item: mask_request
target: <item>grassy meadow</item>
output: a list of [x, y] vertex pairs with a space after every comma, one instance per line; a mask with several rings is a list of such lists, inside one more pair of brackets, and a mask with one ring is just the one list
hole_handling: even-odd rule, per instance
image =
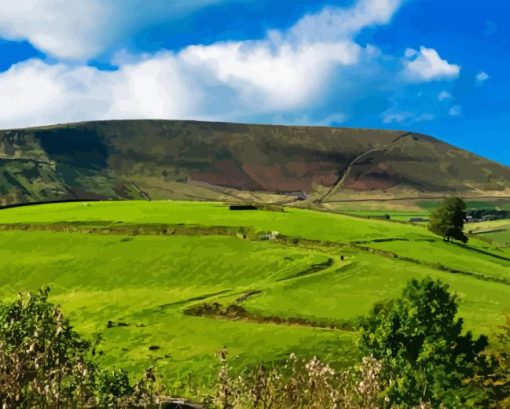
[[506, 219], [501, 220], [491, 221], [470, 224], [467, 228], [471, 233], [476, 235], [481, 238], [485, 238], [505, 246], [506, 247], [510, 246], [510, 220]]
[[[125, 368], [138, 375], [148, 366], [155, 365], [176, 391], [190, 380], [202, 385], [214, 376], [218, 365], [213, 354], [222, 347], [228, 347], [235, 368], [284, 359], [291, 351], [306, 357], [317, 355], [340, 367], [357, 361], [353, 326], [357, 317], [367, 313], [375, 302], [397, 295], [409, 279], [430, 276], [447, 282], [460, 298], [460, 315], [464, 317], [466, 327], [476, 333], [493, 334], [510, 310], [510, 248], [475, 237], [465, 246], [444, 242], [422, 226], [316, 211], [288, 208], [283, 211], [231, 211], [222, 203], [162, 201], [158, 202], [133, 201], [50, 204], [0, 210], [0, 295], [4, 300], [13, 299], [20, 290], [34, 290], [44, 285], [52, 287], [50, 300], [61, 305], [80, 333], [91, 339], [100, 334], [103, 364]], [[204, 304], [242, 307], [243, 314], [234, 315], [190, 315], [189, 311]], [[274, 240], [261, 240], [267, 232], [278, 232]]]

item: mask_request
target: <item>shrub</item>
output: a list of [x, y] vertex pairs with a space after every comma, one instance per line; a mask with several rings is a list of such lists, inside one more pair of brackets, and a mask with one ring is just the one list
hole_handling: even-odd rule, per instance
[[383, 394], [391, 404], [417, 405], [421, 402], [429, 402], [435, 407], [441, 405], [452, 408], [489, 407], [490, 392], [480, 384], [489, 379], [494, 369], [494, 362], [483, 353], [489, 342], [485, 336], [475, 337], [469, 332], [463, 333], [463, 319], [456, 319], [457, 309], [457, 297], [448, 293], [448, 286], [438, 281], [426, 279], [422, 281], [411, 280], [398, 298], [385, 304], [380, 304], [361, 322], [360, 346], [363, 353], [374, 356], [383, 366], [381, 381], [383, 385]]
[[63, 408], [96, 405], [103, 407], [143, 407], [148, 408], [155, 404], [160, 391], [156, 389], [157, 382], [152, 370], [148, 370], [142, 380], [131, 387], [126, 373], [122, 371], [110, 372], [102, 372], [91, 358], [94, 348], [75, 331], [59, 309], [48, 302], [49, 289], [42, 289], [36, 294], [20, 294], [17, 300], [9, 304], [0, 305], [0, 401], [3, 409], [14, 408]]
[[299, 359], [293, 353], [282, 365], [269, 367], [259, 366], [256, 370], [244, 371], [240, 376], [231, 377], [225, 351], [220, 351], [219, 355], [221, 363], [216, 386], [216, 395], [207, 399], [210, 407], [225, 409], [299, 409], [303, 408], [316, 409], [330, 408], [337, 409], [375, 409], [381, 407], [382, 403], [380, 396], [379, 375], [381, 366], [377, 359], [366, 357], [357, 368], [340, 371], [335, 371], [326, 363], [315, 357], [310, 360]]

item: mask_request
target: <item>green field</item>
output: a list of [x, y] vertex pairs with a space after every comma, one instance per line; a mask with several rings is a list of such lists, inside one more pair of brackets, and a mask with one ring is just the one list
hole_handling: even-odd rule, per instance
[[505, 246], [510, 246], [510, 220], [506, 219], [502, 219], [504, 220], [491, 221], [469, 224], [466, 229], [479, 237], [488, 239], [492, 241], [496, 244], [501, 244]]
[[[173, 388], [180, 389], [180, 383], [190, 379], [200, 385], [212, 378], [216, 370], [215, 351], [227, 346], [235, 368], [282, 359], [292, 352], [305, 356], [318, 355], [340, 367], [356, 361], [355, 334], [351, 328], [357, 317], [368, 312], [373, 303], [397, 295], [410, 278], [430, 276], [447, 282], [460, 297], [460, 312], [468, 329], [491, 335], [504, 320], [504, 313], [510, 311], [510, 249], [473, 238], [466, 247], [444, 242], [420, 226], [299, 209], [279, 211], [230, 211], [223, 203], [169, 202], [102, 202], [57, 204], [14, 208], [0, 211], [0, 296], [10, 300], [21, 290], [32, 290], [47, 284], [52, 288], [51, 300], [60, 304], [80, 332], [90, 339], [101, 333], [104, 365], [124, 367], [138, 375], [147, 366], [156, 365]], [[238, 316], [192, 316], [186, 313], [191, 308], [214, 302], [242, 307], [247, 314]], [[261, 240], [261, 233], [279, 232], [275, 240]]]

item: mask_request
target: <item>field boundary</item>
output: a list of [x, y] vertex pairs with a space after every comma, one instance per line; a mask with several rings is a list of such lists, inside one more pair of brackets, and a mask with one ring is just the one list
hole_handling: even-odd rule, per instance
[[[29, 223], [0, 224], [0, 231], [33, 231], [72, 232], [93, 234], [134, 236], [141, 235], [161, 235], [166, 236], [181, 235], [228, 236], [251, 241], [261, 241], [258, 236], [261, 232], [253, 228], [242, 226], [212, 226], [185, 224], [160, 224], [156, 223], [142, 224], [113, 224], [102, 221], [89, 221], [85, 222]], [[475, 279], [493, 282], [510, 286], [510, 279], [489, 276], [479, 273], [456, 269], [442, 264], [420, 260], [405, 256], [401, 256], [396, 252], [371, 247], [366, 244], [389, 241], [405, 241], [410, 239], [391, 238], [344, 242], [335, 242], [282, 235], [280, 234], [271, 241], [275, 243], [300, 247], [304, 246], [334, 249], [344, 249], [349, 248], [382, 256], [429, 267], [441, 271], [469, 276]], [[461, 246], [466, 249], [501, 260], [510, 261], [509, 258], [471, 247]], [[300, 277], [293, 276], [287, 279]]]
[[240, 321], [252, 323], [258, 323], [293, 326], [300, 326], [333, 330], [350, 332], [355, 331], [356, 325], [355, 320], [348, 321], [332, 320], [327, 321], [315, 320], [303, 317], [284, 317], [271, 315], [271, 316], [260, 315], [248, 310], [239, 304], [235, 304], [223, 305], [217, 302], [211, 303], [204, 303], [192, 306], [184, 310], [184, 314], [188, 316], [235, 321]]

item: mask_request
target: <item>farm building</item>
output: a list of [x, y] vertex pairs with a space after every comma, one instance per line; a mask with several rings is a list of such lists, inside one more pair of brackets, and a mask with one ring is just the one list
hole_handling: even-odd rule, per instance
[[414, 223], [424, 222], [428, 221], [428, 219], [420, 217], [414, 217], [409, 219], [409, 222]]
[[273, 231], [269, 233], [264, 233], [259, 235], [259, 240], [272, 240], [276, 239], [279, 235], [279, 232], [277, 231]]
[[233, 205], [229, 205], [229, 210], [256, 210], [258, 209], [257, 206], [253, 205], [241, 204], [231, 204]]
[[307, 199], [307, 195], [305, 192], [301, 191], [296, 191], [294, 192], [285, 192], [283, 193], [284, 195], [293, 197], [297, 200], [302, 201]]

